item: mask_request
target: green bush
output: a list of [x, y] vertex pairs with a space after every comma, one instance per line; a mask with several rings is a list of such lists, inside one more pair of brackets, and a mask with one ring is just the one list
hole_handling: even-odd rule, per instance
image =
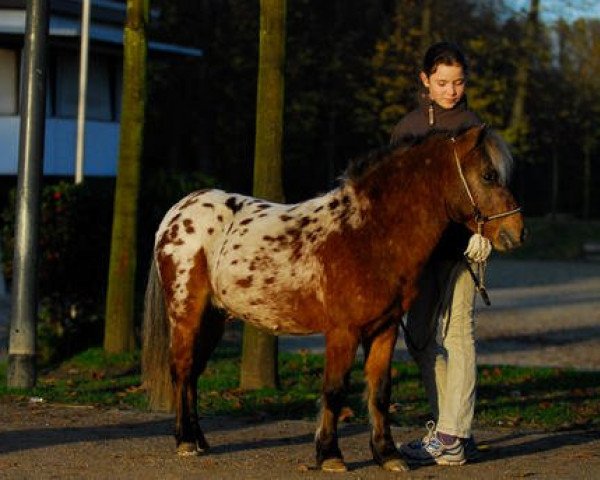
[[[42, 365], [58, 362], [84, 349], [101, 344], [109, 260], [114, 188], [114, 180], [90, 180], [79, 185], [63, 182], [45, 186], [42, 190], [41, 201], [38, 260], [38, 310], [37, 343], [39, 360]], [[144, 176], [139, 199], [138, 218], [138, 296], [137, 303], [140, 307], [147, 266], [151, 253], [155, 230], [162, 217], [175, 202], [189, 192], [214, 185], [214, 180], [201, 174], [184, 174], [155, 171]], [[13, 275], [15, 190], [10, 193], [6, 208], [0, 214], [0, 240], [1, 264], [9, 289]]]
[[[110, 242], [110, 229], [112, 214], [112, 188], [98, 184], [87, 184], [76, 185], [64, 182], [43, 187], [41, 194], [38, 263], [38, 291], [39, 295], [37, 344], [41, 364], [57, 361], [82, 349], [94, 345], [102, 329], [101, 324]], [[13, 276], [15, 197], [14, 190], [9, 197], [8, 205], [2, 213], [1, 249], [2, 253], [2, 267], [9, 287]]]

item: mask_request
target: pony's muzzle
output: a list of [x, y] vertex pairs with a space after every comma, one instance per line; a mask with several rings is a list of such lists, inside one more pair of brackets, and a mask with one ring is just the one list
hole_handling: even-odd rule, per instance
[[519, 231], [515, 232], [505, 228], [501, 228], [498, 235], [500, 242], [501, 248], [497, 248], [500, 250], [509, 251], [517, 248], [521, 246], [524, 242], [528, 234], [526, 229], [523, 226]]

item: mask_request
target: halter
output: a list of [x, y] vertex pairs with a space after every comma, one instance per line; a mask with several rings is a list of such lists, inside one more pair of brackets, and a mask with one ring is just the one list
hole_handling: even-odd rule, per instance
[[473, 217], [478, 226], [478, 233], [481, 234], [485, 223], [496, 219], [505, 217], [521, 212], [521, 206], [508, 211], [492, 215], [486, 216], [482, 214], [480, 209], [476, 202], [464, 175], [456, 149], [456, 140], [453, 136], [451, 139], [454, 145], [453, 152], [459, 175], [462, 181], [463, 185], [473, 207]]
[[[515, 214], [521, 212], [521, 206], [508, 211], [488, 216], [483, 215], [475, 200], [462, 169], [461, 163], [456, 150], [456, 138], [450, 137], [453, 144], [453, 152], [458, 172], [468, 197], [473, 208], [473, 218], [477, 224], [477, 233], [482, 236], [483, 228], [486, 222]], [[466, 265], [485, 304], [489, 306], [491, 303], [484, 284], [485, 262], [477, 262], [477, 274], [474, 272], [470, 262], [466, 259]]]

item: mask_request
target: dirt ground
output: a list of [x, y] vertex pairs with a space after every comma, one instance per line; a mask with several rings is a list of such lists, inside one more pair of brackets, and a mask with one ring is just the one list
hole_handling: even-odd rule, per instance
[[[221, 418], [206, 419], [202, 422], [212, 447], [210, 453], [196, 457], [181, 457], [175, 456], [171, 416], [123, 410], [32, 404], [0, 404], [0, 478], [21, 479], [122, 479], [179, 479], [188, 478], [211, 479], [324, 479], [328, 478], [389, 479], [394, 477], [410, 479], [496, 479], [519, 478], [546, 479], [600, 479], [600, 432], [568, 431], [548, 434], [543, 432], [500, 430], [475, 432], [478, 439], [487, 449], [479, 461], [459, 467], [428, 466], [397, 474], [384, 472], [370, 460], [367, 427], [349, 424], [341, 427], [341, 444], [349, 469], [347, 474], [325, 474], [315, 469], [313, 445], [314, 423], [305, 421], [251, 422]], [[396, 441], [407, 441], [421, 435], [423, 431], [394, 428]]]
[[[93, 479], [97, 478], [160, 479], [198, 478], [205, 479], [313, 479], [337, 478], [374, 479], [403, 478], [494, 479], [517, 478], [548, 479], [600, 479], [600, 431], [573, 431], [549, 432], [500, 429], [475, 431], [476, 438], [485, 448], [481, 460], [461, 467], [424, 467], [397, 474], [385, 473], [371, 461], [368, 445], [368, 432], [365, 426], [346, 424], [341, 427], [341, 446], [350, 470], [345, 474], [325, 474], [314, 469], [314, 422], [296, 421], [263, 421], [208, 417], [201, 422], [213, 450], [204, 456], [181, 458], [174, 455], [173, 418], [169, 415], [82, 406], [66, 406], [24, 401], [20, 403], [0, 403], [0, 479]], [[565, 366], [600, 370], [600, 263], [522, 262], [501, 261], [491, 265], [487, 280], [493, 307], [478, 307], [477, 318], [479, 363]], [[318, 352], [323, 342], [319, 337], [305, 337], [302, 344], [297, 338], [282, 338], [281, 347], [290, 350], [305, 348]], [[408, 441], [421, 436], [424, 431], [417, 429], [393, 428], [396, 441]], [[400, 339], [398, 353], [400, 359], [406, 355]]]

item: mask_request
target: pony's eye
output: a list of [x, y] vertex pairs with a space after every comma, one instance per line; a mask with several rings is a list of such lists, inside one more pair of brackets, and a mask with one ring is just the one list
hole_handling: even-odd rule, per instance
[[498, 174], [496, 170], [495, 170], [489, 169], [491, 170], [486, 170], [483, 174], [483, 180], [488, 183], [496, 183], [498, 180]]

